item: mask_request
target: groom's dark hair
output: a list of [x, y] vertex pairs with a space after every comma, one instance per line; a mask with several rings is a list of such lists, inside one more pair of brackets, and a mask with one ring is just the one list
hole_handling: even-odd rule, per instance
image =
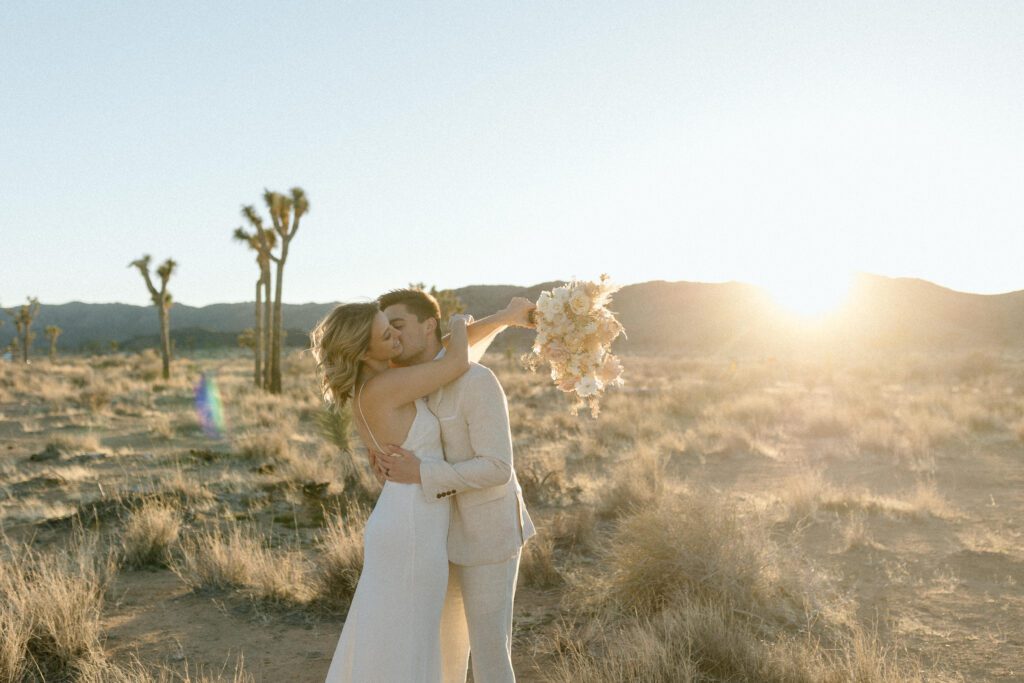
[[436, 298], [427, 292], [416, 288], [390, 290], [378, 298], [379, 307], [383, 310], [393, 305], [400, 304], [405, 306], [417, 319], [421, 323], [431, 316], [438, 323], [435, 327], [435, 334], [438, 341], [442, 341], [442, 336], [440, 320], [441, 315], [440, 306]]

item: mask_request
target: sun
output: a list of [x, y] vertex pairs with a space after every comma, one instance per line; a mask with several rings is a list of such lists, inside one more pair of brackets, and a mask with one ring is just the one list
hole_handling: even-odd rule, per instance
[[819, 270], [817, 271], [800, 271], [785, 273], [766, 279], [759, 283], [779, 306], [789, 312], [807, 319], [821, 318], [835, 311], [843, 304], [850, 292], [853, 282], [853, 273], [837, 270]]

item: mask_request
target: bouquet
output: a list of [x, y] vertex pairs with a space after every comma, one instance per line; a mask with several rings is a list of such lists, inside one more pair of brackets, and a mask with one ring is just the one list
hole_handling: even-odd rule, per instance
[[602, 274], [598, 282], [573, 280], [565, 285], [541, 293], [534, 316], [537, 332], [532, 351], [524, 357], [524, 362], [533, 372], [546, 363], [550, 365], [552, 379], [561, 391], [575, 394], [575, 402], [570, 410], [575, 416], [581, 407], [588, 404], [593, 418], [599, 415], [599, 399], [606, 387], [622, 385], [622, 364], [610, 351], [612, 343], [625, 330], [607, 306], [612, 294], [620, 288], [610, 284], [608, 275]]

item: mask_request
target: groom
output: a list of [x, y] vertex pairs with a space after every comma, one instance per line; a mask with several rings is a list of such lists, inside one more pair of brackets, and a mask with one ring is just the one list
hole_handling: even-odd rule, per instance
[[[389, 445], [390, 453], [374, 453], [378, 475], [388, 472], [387, 479], [401, 483], [420, 483], [427, 498], [441, 501], [453, 496], [448, 541], [449, 581], [441, 623], [443, 675], [444, 683], [465, 683], [471, 650], [474, 679], [478, 683], [515, 681], [511, 660], [513, 602], [522, 546], [535, 533], [513, 466], [512, 445], [506, 397], [494, 373], [474, 362], [467, 373], [429, 396], [428, 405], [440, 422], [445, 461], [420, 461], [413, 453]], [[378, 299], [381, 308], [400, 335], [403, 351], [395, 363], [408, 366], [430, 361], [443, 352], [438, 302], [429, 294], [415, 288], [391, 291]], [[529, 326], [528, 317], [534, 305], [526, 299], [514, 299], [505, 310], [473, 324], [471, 342], [492, 337], [509, 325]]]

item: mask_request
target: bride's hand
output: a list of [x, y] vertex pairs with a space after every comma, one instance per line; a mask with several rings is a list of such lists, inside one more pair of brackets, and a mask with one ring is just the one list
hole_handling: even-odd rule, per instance
[[501, 315], [508, 325], [515, 327], [524, 327], [531, 328], [537, 326], [531, 314], [536, 309], [536, 305], [528, 299], [523, 297], [514, 297], [502, 311]]
[[452, 314], [449, 319], [449, 329], [453, 329], [457, 324], [467, 326], [473, 322], [474, 320], [473, 316], [469, 314]]

